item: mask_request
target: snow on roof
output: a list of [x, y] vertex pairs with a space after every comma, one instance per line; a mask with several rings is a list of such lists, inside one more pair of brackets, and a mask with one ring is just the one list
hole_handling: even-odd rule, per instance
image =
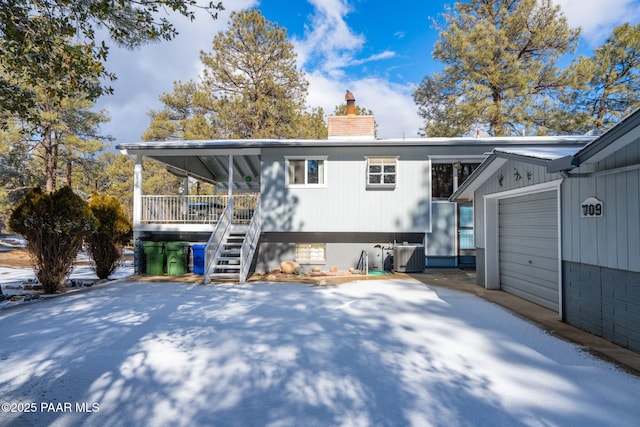
[[498, 147], [494, 151], [508, 154], [545, 160], [553, 160], [564, 157], [574, 155], [583, 147], [507, 147]]

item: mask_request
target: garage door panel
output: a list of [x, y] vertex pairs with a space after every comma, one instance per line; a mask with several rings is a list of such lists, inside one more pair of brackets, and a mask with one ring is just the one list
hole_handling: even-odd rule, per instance
[[524, 281], [519, 282], [517, 278], [512, 278], [508, 281], [515, 284], [515, 286], [503, 286], [502, 289], [506, 292], [508, 292], [547, 308], [554, 310], [558, 309], [548, 302], [557, 299], [557, 289], [545, 287], [538, 284]]
[[517, 239], [507, 239], [501, 240], [501, 249], [508, 252], [516, 251], [519, 253], [553, 257], [557, 257], [557, 247], [550, 237], [547, 239], [542, 239], [538, 238], [534, 239], [528, 239], [524, 236]]
[[557, 193], [555, 190], [503, 199], [499, 203], [499, 261], [501, 289], [546, 307], [557, 311], [559, 303], [558, 288], [558, 236], [557, 213]]
[[[507, 253], [503, 255], [502, 264], [503, 268], [512, 269], [519, 269], [529, 274], [536, 274], [537, 269], [547, 270], [555, 274], [554, 279], [557, 282], [557, 276], [558, 262], [557, 258], [547, 257], [538, 257], [532, 260], [531, 257], [513, 253]], [[510, 264], [514, 264], [514, 266], [509, 267]]]

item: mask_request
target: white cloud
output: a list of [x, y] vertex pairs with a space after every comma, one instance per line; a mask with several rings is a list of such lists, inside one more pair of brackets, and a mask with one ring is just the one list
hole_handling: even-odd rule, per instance
[[[323, 108], [326, 114], [332, 114], [336, 106], [344, 102], [344, 93], [347, 88], [354, 92], [358, 105], [371, 109], [375, 113], [378, 124], [378, 137], [385, 138], [415, 137], [422, 124], [412, 97], [412, 87], [394, 84], [382, 79], [366, 76], [358, 77], [348, 69], [365, 63], [396, 57], [395, 51], [387, 50], [362, 58], [358, 57], [367, 41], [349, 27], [345, 19], [350, 10], [346, 0], [310, 0], [316, 11], [308, 23], [304, 38], [292, 39], [300, 65], [306, 72], [310, 84], [308, 105]], [[216, 33], [228, 28], [229, 13], [258, 5], [258, 0], [244, 0], [225, 4], [226, 9], [215, 22], [203, 15], [192, 23], [180, 18], [174, 19], [180, 34], [175, 40], [145, 46], [139, 50], [112, 49], [107, 65], [108, 70], [116, 73], [118, 79], [113, 85], [115, 94], [101, 98], [95, 109], [106, 109], [111, 117], [111, 122], [103, 126], [103, 134], [110, 134], [117, 137], [116, 143], [139, 141], [149, 122], [148, 111], [152, 109], [159, 110], [163, 106], [157, 99], [162, 93], [172, 92], [174, 81], [197, 80], [203, 66], [199, 57], [200, 50], [210, 51], [212, 39]]]
[[392, 58], [396, 56], [396, 52], [388, 50], [386, 50], [380, 53], [372, 55], [370, 57], [359, 59], [353, 59], [349, 65], [360, 65], [368, 62]]
[[173, 90], [173, 82], [177, 80], [185, 81], [197, 79], [201, 66], [199, 55], [200, 50], [210, 50], [211, 42], [216, 33], [228, 27], [228, 20], [231, 12], [257, 5], [257, 0], [240, 0], [224, 6], [228, 9], [220, 13], [217, 20], [213, 20], [201, 10], [193, 23], [178, 15], [170, 17], [180, 34], [173, 40], [144, 46], [135, 50], [130, 50], [112, 47], [106, 65], [108, 71], [115, 73], [118, 79], [110, 85], [114, 88], [114, 94], [100, 98], [95, 108], [108, 110], [112, 121], [102, 126], [102, 134], [117, 136], [116, 143], [139, 141], [142, 133], [149, 125], [148, 110], [163, 108], [157, 98], [162, 94]]
[[378, 126], [377, 137], [382, 138], [409, 138], [418, 136], [418, 131], [423, 125], [412, 97], [413, 87], [394, 84], [378, 78], [365, 78], [354, 80], [336, 80], [317, 71], [309, 74], [308, 79], [310, 83], [309, 94], [309, 105], [314, 106], [321, 106], [327, 115], [333, 114], [335, 107], [345, 102], [344, 97], [347, 89], [351, 90], [355, 96], [357, 105], [372, 110], [375, 115]]
[[578, 27], [582, 28], [582, 36], [590, 45], [595, 46], [602, 44], [606, 38], [610, 35], [614, 27], [626, 22], [637, 23], [640, 19], [640, 3], [636, 0], [552, 0], [557, 4], [561, 6], [571, 27]]
[[347, 88], [354, 93], [358, 105], [372, 110], [376, 117], [379, 138], [417, 137], [422, 122], [417, 113], [417, 108], [412, 98], [413, 87], [400, 85], [375, 77], [366, 76], [358, 77], [349, 68], [370, 62], [396, 57], [395, 51], [387, 50], [362, 58], [358, 57], [366, 43], [366, 38], [350, 29], [345, 19], [350, 10], [345, 0], [309, 0], [314, 7], [314, 14], [307, 26], [304, 39], [293, 39], [301, 66], [306, 70], [309, 83], [309, 91], [308, 104], [313, 107], [321, 106], [327, 115], [333, 114], [335, 107], [345, 102], [344, 95]]
[[350, 9], [347, 2], [343, 0], [309, 0], [314, 8], [314, 13], [309, 24], [305, 28], [304, 39], [292, 38], [300, 63], [307, 67], [311, 66], [314, 69], [321, 69], [324, 73], [337, 77], [342, 76], [342, 69], [354, 61], [354, 54], [361, 49], [365, 41], [362, 35], [354, 33], [344, 20]]

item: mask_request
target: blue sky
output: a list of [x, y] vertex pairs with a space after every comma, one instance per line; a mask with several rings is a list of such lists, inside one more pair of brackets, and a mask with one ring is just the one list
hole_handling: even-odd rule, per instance
[[[326, 114], [331, 114], [337, 105], [343, 103], [345, 90], [350, 89], [354, 94], [358, 105], [371, 109], [376, 116], [379, 138], [416, 137], [422, 124], [412, 99], [413, 90], [423, 77], [443, 69], [443, 64], [433, 60], [431, 54], [439, 33], [432, 27], [431, 18], [436, 18], [454, 1], [310, 0], [296, 0], [287, 2], [276, 0], [223, 0], [226, 9], [215, 22], [203, 15], [191, 23], [180, 17], [173, 18], [181, 34], [175, 40], [146, 46], [132, 51], [112, 48], [106, 67], [119, 77], [113, 85], [115, 93], [100, 100], [96, 107], [107, 110], [112, 121], [103, 126], [103, 133], [114, 136], [117, 142], [137, 142], [149, 123], [148, 110], [163, 108], [157, 97], [172, 90], [174, 81], [197, 80], [202, 67], [199, 57], [200, 50], [210, 51], [211, 41], [216, 33], [227, 29], [230, 11], [251, 7], [259, 8], [266, 18], [286, 29], [298, 56], [299, 65], [306, 73], [310, 84], [308, 102], [310, 106], [323, 108]], [[625, 22], [640, 23], [640, 0], [552, 0], [562, 7], [570, 25], [583, 29], [578, 54], [591, 55], [594, 48], [602, 44], [614, 27]]]

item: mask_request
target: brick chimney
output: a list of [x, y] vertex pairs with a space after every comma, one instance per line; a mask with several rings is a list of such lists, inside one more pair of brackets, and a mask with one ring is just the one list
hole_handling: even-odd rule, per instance
[[357, 110], [355, 104], [355, 98], [352, 92], [348, 90], [347, 89], [345, 96], [345, 100], [347, 104], [346, 107], [346, 115], [357, 115]]
[[358, 115], [355, 103], [355, 98], [352, 92], [347, 90], [345, 95], [346, 107], [346, 116], [328, 116], [328, 139], [375, 139], [375, 118], [371, 115]]

